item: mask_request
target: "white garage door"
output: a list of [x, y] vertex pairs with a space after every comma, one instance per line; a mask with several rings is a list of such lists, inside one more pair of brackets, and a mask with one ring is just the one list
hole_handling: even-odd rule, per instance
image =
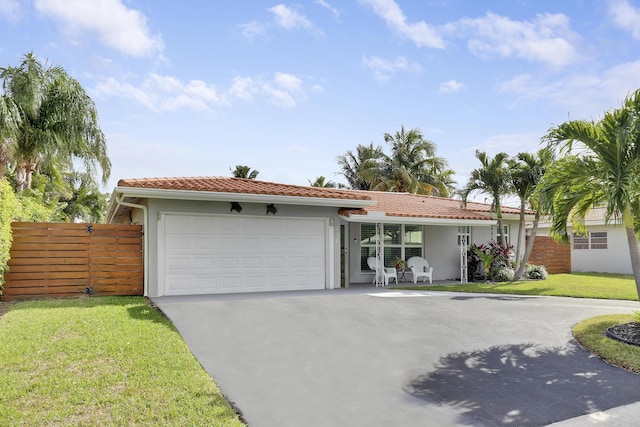
[[161, 222], [160, 263], [160, 276], [164, 278], [164, 295], [179, 295], [272, 291], [287, 290], [325, 289], [325, 221], [321, 219], [293, 218], [166, 214]]

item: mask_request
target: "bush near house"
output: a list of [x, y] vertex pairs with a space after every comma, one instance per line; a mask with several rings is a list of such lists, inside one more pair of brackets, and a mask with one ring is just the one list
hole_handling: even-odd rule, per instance
[[45, 206], [37, 199], [32, 197], [20, 195], [16, 195], [7, 179], [0, 179], [0, 292], [4, 283], [4, 273], [7, 269], [12, 241], [12, 234], [11, 223], [15, 221], [48, 221], [53, 215], [54, 208]]
[[6, 272], [12, 240], [11, 222], [16, 218], [20, 210], [19, 202], [10, 185], [5, 179], [1, 179], [0, 182], [0, 289], [4, 282], [4, 270]]
[[470, 281], [481, 280], [486, 280], [505, 281], [512, 280], [511, 275], [507, 270], [513, 271], [511, 262], [513, 251], [513, 246], [504, 247], [495, 241], [492, 241], [487, 244], [481, 244], [479, 245], [473, 244], [467, 254], [468, 277]]

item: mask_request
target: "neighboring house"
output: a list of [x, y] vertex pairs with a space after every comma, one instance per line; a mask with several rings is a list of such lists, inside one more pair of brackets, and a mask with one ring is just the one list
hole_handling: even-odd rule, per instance
[[[131, 179], [120, 180], [112, 196], [108, 214], [108, 222], [143, 224], [145, 233], [145, 296], [205, 294], [339, 288], [354, 283], [372, 283], [373, 275], [366, 262], [367, 257], [376, 254], [376, 240], [387, 266], [392, 266], [396, 257], [406, 259], [415, 255], [425, 257], [434, 268], [434, 280], [460, 279], [461, 275], [461, 242], [484, 243], [496, 239], [496, 222], [487, 204], [469, 202], [464, 210], [459, 200], [400, 193], [375, 192], [299, 186], [228, 177], [193, 177], [185, 178]], [[518, 209], [505, 207], [503, 211], [508, 240], [512, 244], [517, 235]], [[376, 239], [376, 231], [381, 231], [384, 239]]]
[[[570, 223], [568, 224], [567, 231], [570, 237], [570, 272], [600, 272], [626, 274], [633, 274], [625, 230], [620, 221], [612, 219], [609, 225], [605, 223], [606, 207], [598, 207], [590, 210], [585, 219], [586, 234], [578, 234], [574, 232]], [[536, 236], [548, 236], [549, 223], [541, 223]]]

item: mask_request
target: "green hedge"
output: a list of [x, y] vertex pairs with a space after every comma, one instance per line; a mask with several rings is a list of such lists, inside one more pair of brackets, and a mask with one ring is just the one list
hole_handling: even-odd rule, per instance
[[12, 236], [11, 223], [14, 221], [50, 221], [53, 214], [53, 208], [49, 208], [42, 205], [38, 199], [32, 197], [16, 195], [8, 181], [4, 178], [0, 180], [0, 290], [4, 282], [4, 273], [7, 269], [7, 264], [9, 260], [9, 254], [12, 242]]
[[0, 180], [0, 287], [4, 282], [4, 272], [7, 268], [7, 263], [9, 259], [9, 252], [11, 247], [12, 239], [11, 222], [15, 220], [19, 215], [21, 210], [20, 204], [10, 185], [5, 178]]

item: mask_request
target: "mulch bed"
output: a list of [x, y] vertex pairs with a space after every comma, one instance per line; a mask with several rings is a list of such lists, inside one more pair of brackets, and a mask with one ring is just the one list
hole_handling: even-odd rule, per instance
[[606, 335], [611, 338], [625, 343], [633, 345], [640, 346], [640, 323], [636, 322], [629, 322], [631, 323], [622, 324], [613, 326], [607, 329]]

